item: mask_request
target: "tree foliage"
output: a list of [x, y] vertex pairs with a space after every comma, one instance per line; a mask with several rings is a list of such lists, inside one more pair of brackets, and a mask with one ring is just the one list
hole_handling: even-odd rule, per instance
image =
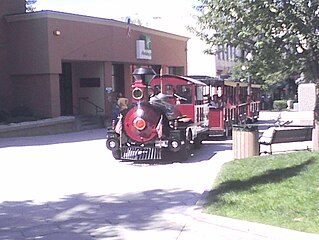
[[32, 12], [36, 9], [35, 8], [33, 5], [38, 1], [36, 0], [26, 0], [26, 12]]
[[298, 76], [303, 72], [306, 79], [311, 82], [315, 82], [319, 81], [319, 67], [318, 63], [319, 59], [319, 0], [235, 0], [200, 0], [200, 6], [196, 7], [199, 13], [197, 19], [197, 25], [190, 29], [209, 45], [207, 53], [215, 54], [220, 50], [213, 46], [232, 46], [240, 48], [244, 53], [251, 53], [253, 57], [252, 61], [246, 62], [242, 54], [240, 64], [245, 64], [254, 80], [258, 80], [271, 84], [288, 77]]

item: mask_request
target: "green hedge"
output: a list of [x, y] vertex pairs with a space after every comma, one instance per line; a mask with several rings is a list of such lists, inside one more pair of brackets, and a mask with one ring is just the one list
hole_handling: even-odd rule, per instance
[[286, 109], [287, 107], [287, 100], [275, 100], [273, 103], [273, 109], [275, 110], [279, 110]]

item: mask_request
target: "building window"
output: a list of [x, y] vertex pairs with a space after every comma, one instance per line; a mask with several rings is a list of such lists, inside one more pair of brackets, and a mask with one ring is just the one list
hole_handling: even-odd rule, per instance
[[83, 88], [90, 88], [94, 87], [99, 88], [100, 86], [100, 78], [80, 78], [80, 87]]
[[184, 67], [169, 67], [169, 74], [176, 75], [184, 75]]

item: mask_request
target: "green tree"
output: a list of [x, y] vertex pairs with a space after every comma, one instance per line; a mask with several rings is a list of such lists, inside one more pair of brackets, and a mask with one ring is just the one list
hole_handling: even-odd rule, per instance
[[38, 1], [36, 0], [26, 0], [26, 12], [32, 12], [36, 9], [35, 8], [33, 5]]
[[255, 81], [263, 82], [270, 85], [275, 83], [288, 77], [297, 76], [304, 72], [305, 79], [309, 82], [319, 82], [319, 0], [235, 0], [200, 0], [200, 5], [196, 7], [199, 13], [197, 17], [197, 25], [190, 28], [194, 33], [207, 43], [209, 47], [206, 52], [211, 54], [215, 54], [222, 49], [214, 47], [231, 45], [240, 49], [245, 53], [251, 53], [254, 58], [250, 61], [245, 61], [244, 54], [239, 57], [240, 63], [238, 67], [234, 71], [239, 74], [240, 65], [244, 64], [249, 73]]

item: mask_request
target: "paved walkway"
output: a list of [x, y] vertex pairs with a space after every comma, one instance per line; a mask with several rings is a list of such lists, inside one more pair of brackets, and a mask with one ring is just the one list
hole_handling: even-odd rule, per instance
[[[43, 136], [24, 139], [19, 138], [5, 139], [0, 139], [0, 166], [2, 170], [0, 178], [0, 189], [8, 195], [0, 194], [0, 240], [27, 240], [32, 239], [55, 240], [100, 240], [104, 239], [117, 240], [198, 240], [214, 239], [221, 240], [277, 240], [282, 239], [297, 240], [319, 240], [319, 235], [289, 230], [271, 226], [206, 214], [202, 213], [202, 203], [210, 186], [223, 164], [234, 159], [232, 150], [217, 151], [210, 161], [203, 162], [199, 167], [205, 167], [211, 178], [197, 190], [202, 189], [203, 195], [198, 195], [193, 192], [182, 191], [178, 193], [173, 188], [171, 193], [163, 191], [160, 187], [169, 184], [169, 177], [174, 176], [170, 165], [161, 167], [160, 171], [166, 170], [167, 181], [157, 183], [159, 188], [146, 191], [140, 196], [129, 194], [125, 195], [125, 199], [119, 198], [115, 195], [105, 195], [105, 188], [114, 186], [114, 191], [120, 192], [126, 190], [119, 181], [131, 181], [113, 173], [109, 173], [115, 184], [104, 182], [105, 169], [112, 167], [119, 163], [105, 161], [104, 155], [99, 152], [104, 142], [104, 131], [96, 131], [94, 135], [89, 132], [66, 134], [63, 139], [64, 145], [53, 136]], [[82, 156], [78, 159], [59, 160], [52, 165], [40, 166], [40, 169], [47, 169], [46, 173], [55, 177], [49, 181], [41, 182], [44, 173], [33, 170], [32, 175], [25, 171], [30, 164], [41, 164], [41, 156], [45, 156], [50, 159], [54, 153], [50, 145], [57, 145], [56, 151], [67, 151], [73, 151], [68, 143], [76, 141]], [[74, 186], [81, 186], [78, 193], [65, 198], [52, 201], [58, 194], [64, 193], [64, 189], [75, 191]], [[7, 172], [2, 164], [7, 157], [11, 158], [10, 169], [15, 171]], [[29, 161], [25, 162], [18, 153], [22, 148], [28, 156], [33, 157]], [[34, 192], [28, 192], [23, 186], [27, 189], [29, 184], [35, 184]], [[81, 193], [82, 189], [89, 189], [90, 193], [94, 193], [94, 197]], [[79, 173], [87, 172], [95, 170], [94, 174], [80, 176]], [[142, 168], [137, 174], [132, 176], [136, 178], [144, 172]], [[193, 165], [181, 166], [192, 171]], [[157, 209], [152, 205], [154, 201], [158, 201]], [[95, 155], [84, 150], [89, 147]], [[70, 178], [67, 182], [60, 180], [66, 177]], [[98, 169], [91, 167], [96, 164], [100, 164]], [[130, 171], [129, 166], [121, 165], [121, 168], [126, 168]], [[147, 183], [141, 178], [137, 183]], [[43, 196], [39, 196], [41, 191], [47, 191]], [[67, 166], [68, 171], [74, 172], [66, 172], [62, 166]], [[186, 182], [193, 184], [196, 188], [196, 182], [192, 181]], [[40, 202], [36, 205], [32, 199], [36, 199]], [[19, 196], [23, 196], [24, 201], [19, 201]], [[34, 148], [29, 146], [34, 146], [38, 152], [33, 152]], [[100, 183], [93, 186], [89, 183]], [[81, 167], [86, 171], [78, 171]], [[18, 177], [19, 181], [12, 182]], [[90, 158], [90, 165], [86, 162]], [[184, 204], [180, 204], [181, 198]], [[157, 165], [154, 169], [158, 171]], [[137, 185], [137, 189], [142, 187]], [[29, 200], [24, 196], [29, 196]]]

